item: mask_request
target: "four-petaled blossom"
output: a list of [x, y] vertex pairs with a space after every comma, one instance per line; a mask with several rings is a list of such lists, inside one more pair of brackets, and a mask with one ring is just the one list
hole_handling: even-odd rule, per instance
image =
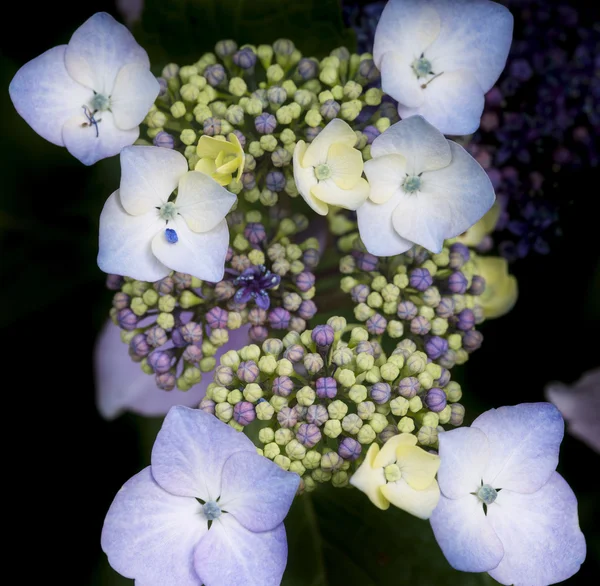
[[460, 571], [487, 572], [501, 584], [520, 586], [544, 586], [565, 580], [577, 572], [585, 557], [586, 548], [584, 536], [579, 528], [576, 497], [564, 479], [555, 471], [564, 429], [564, 423], [559, 411], [549, 403], [528, 403], [488, 410], [477, 418], [470, 427], [440, 433], [439, 442], [441, 463], [438, 475], [441, 498], [430, 520], [437, 541], [450, 564]]
[[202, 172], [210, 176], [223, 186], [229, 184], [233, 179], [233, 173], [237, 172], [236, 179], [239, 183], [243, 171], [244, 165], [245, 155], [239, 139], [234, 133], [230, 133], [227, 140], [223, 137], [212, 137], [204, 135], [201, 137], [196, 148], [197, 154], [200, 158], [195, 167], [196, 171]]
[[314, 211], [321, 215], [327, 215], [330, 205], [356, 210], [369, 196], [369, 184], [362, 176], [364, 164], [361, 152], [354, 148], [357, 138], [353, 129], [343, 120], [335, 118], [325, 127], [309, 145], [300, 139], [296, 145], [293, 158], [294, 178], [299, 192]]
[[299, 475], [284, 470], [256, 452], [256, 448], [246, 436], [203, 411], [176, 405], [169, 411], [153, 447], [150, 465], [130, 479], [117, 494], [107, 514], [102, 531], [101, 544], [112, 567], [124, 576], [135, 579], [137, 585], [186, 586], [279, 586], [287, 559], [287, 542], [283, 522], [299, 485]]
[[503, 257], [481, 256], [475, 260], [479, 275], [485, 280], [485, 288], [483, 292], [477, 299], [477, 304], [483, 308], [483, 314], [487, 319], [491, 319], [503, 316], [513, 308], [518, 298], [518, 286], [516, 278], [508, 273], [508, 262]]
[[550, 383], [545, 390], [545, 395], [548, 400], [558, 407], [568, 424], [567, 430], [570, 434], [587, 444], [600, 454], [600, 367], [584, 373], [572, 386], [557, 382]]
[[[166, 148], [143, 146], [130, 146], [121, 152], [121, 187], [109, 197], [101, 213], [98, 264], [102, 271], [146, 281], [156, 281], [168, 275], [171, 270], [189, 274], [208, 281], [217, 282], [223, 277], [225, 260], [229, 243], [229, 232], [225, 217], [237, 197], [202, 172], [188, 171], [188, 161], [179, 152]], [[170, 196], [177, 187], [177, 197], [171, 201]]]
[[351, 478], [350, 483], [366, 494], [374, 505], [383, 510], [388, 510], [390, 503], [422, 519], [428, 519], [438, 502], [440, 493], [435, 476], [440, 464], [439, 457], [416, 446], [417, 438], [414, 434], [402, 433], [388, 440], [380, 450], [378, 444], [372, 443], [363, 462]]
[[68, 44], [55, 47], [28, 62], [17, 72], [9, 87], [10, 96], [17, 111], [39, 135], [56, 145], [65, 146], [70, 153], [87, 166], [101, 159], [116, 155], [125, 147], [132, 144], [139, 137], [139, 124], [143, 121], [159, 92], [159, 83], [149, 70], [149, 61], [146, 51], [139, 46], [130, 32], [107, 13], [96, 13], [74, 32]]
[[461, 146], [447, 139], [421, 116], [412, 116], [393, 125], [373, 141], [371, 148], [372, 159], [365, 163], [365, 171], [371, 187], [369, 199], [357, 211], [359, 233], [369, 253], [379, 256], [391, 256], [405, 252], [416, 243], [435, 253], [441, 252], [444, 240], [461, 234], [481, 218], [493, 205], [495, 198], [494, 189], [488, 176], [480, 165]]
[[234, 301], [241, 304], [246, 303], [253, 299], [258, 307], [265, 310], [269, 309], [270, 305], [269, 289], [277, 288], [281, 281], [281, 277], [267, 269], [263, 264], [259, 266], [254, 266], [244, 270], [234, 281], [234, 285], [239, 287], [234, 297]]
[[484, 94], [490, 90], [504, 68], [512, 40], [513, 17], [504, 6], [487, 0], [390, 0], [383, 11], [375, 33], [373, 54], [375, 63], [381, 72], [382, 89], [398, 101], [398, 111], [402, 119], [419, 113], [444, 134], [461, 135], [473, 133], [479, 126], [484, 106]]

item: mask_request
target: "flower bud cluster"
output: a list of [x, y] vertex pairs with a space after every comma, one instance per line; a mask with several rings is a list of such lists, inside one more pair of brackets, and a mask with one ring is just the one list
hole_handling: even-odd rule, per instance
[[349, 326], [344, 317], [331, 317], [327, 323], [301, 333], [290, 331], [282, 340], [269, 338], [260, 345], [252, 344], [237, 351], [231, 350], [223, 355], [199, 408], [208, 412], [239, 430], [250, 429], [262, 453], [286, 470], [294, 471], [302, 477], [302, 490], [312, 491], [318, 483], [330, 482], [337, 487], [343, 487], [362, 460], [370, 444], [376, 442], [381, 445], [397, 433], [414, 433], [422, 446], [436, 448], [438, 431], [441, 425], [461, 425], [464, 414], [460, 385], [451, 380], [448, 370], [432, 362], [409, 339], [401, 342], [388, 357], [365, 328]]

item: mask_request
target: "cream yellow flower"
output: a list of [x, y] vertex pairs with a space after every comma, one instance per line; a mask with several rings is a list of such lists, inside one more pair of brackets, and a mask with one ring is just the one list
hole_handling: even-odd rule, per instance
[[484, 315], [487, 319], [491, 319], [499, 317], [509, 312], [514, 306], [517, 300], [518, 294], [518, 288], [516, 278], [508, 273], [508, 263], [504, 258], [498, 257], [477, 257], [476, 262], [478, 273], [484, 278], [486, 283], [484, 292], [476, 299], [483, 309]]
[[499, 202], [496, 199], [496, 201], [487, 213], [476, 223], [463, 233], [456, 238], [457, 241], [467, 246], [475, 247], [479, 245], [487, 235], [491, 234], [495, 228], [499, 218], [501, 210]]
[[303, 140], [297, 142], [293, 155], [294, 177], [299, 192], [314, 211], [321, 215], [327, 215], [330, 205], [342, 207], [346, 209], [355, 210], [365, 202], [369, 195], [369, 184], [362, 176], [364, 165], [361, 152], [354, 148], [357, 138], [355, 133], [347, 123], [340, 119], [333, 119], [308, 146]]
[[197, 154], [200, 158], [195, 167], [195, 170], [207, 174], [223, 186], [228, 185], [233, 179], [233, 174], [237, 171], [236, 181], [240, 181], [244, 166], [245, 154], [238, 138], [234, 133], [230, 133], [227, 140], [222, 137], [211, 137], [205, 135], [201, 137], [197, 146]]
[[388, 440], [381, 449], [374, 442], [370, 447], [362, 464], [350, 479], [350, 483], [367, 495], [374, 505], [383, 510], [388, 509], [391, 504], [419, 518], [428, 519], [439, 501], [440, 491], [435, 477], [440, 464], [439, 457], [416, 446], [417, 439], [413, 434], [401, 433]]

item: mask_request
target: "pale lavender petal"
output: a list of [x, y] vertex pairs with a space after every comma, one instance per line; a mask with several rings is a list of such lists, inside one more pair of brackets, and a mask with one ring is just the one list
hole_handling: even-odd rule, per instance
[[208, 532], [196, 547], [194, 558], [195, 569], [202, 582], [208, 586], [217, 585], [254, 586], [279, 586], [287, 563], [287, 540], [283, 523], [270, 531], [255, 533], [247, 530], [231, 515], [223, 513], [212, 525]]
[[445, 432], [439, 434], [439, 444], [440, 466], [437, 477], [441, 492], [445, 497], [453, 499], [460, 498], [479, 489], [489, 457], [489, 446], [487, 438], [479, 429], [464, 427]]
[[537, 492], [530, 494], [522, 494], [506, 490], [500, 491], [496, 501], [488, 507], [488, 519], [504, 546], [505, 555], [499, 565], [488, 573], [501, 584], [520, 586], [544, 586], [566, 580], [578, 571], [586, 556], [586, 545], [584, 536], [579, 527], [576, 496], [567, 483], [558, 473], [554, 472], [546, 484]]
[[230, 456], [223, 467], [220, 505], [247, 529], [254, 532], [271, 530], [282, 523], [289, 510], [301, 479], [297, 474], [285, 471], [276, 464], [262, 456], [251, 457], [246, 452], [239, 452]]
[[146, 66], [135, 63], [131, 63], [124, 66], [118, 71], [110, 102], [116, 125], [122, 129], [128, 129], [136, 127], [144, 120], [159, 93], [160, 87], [158, 81]]
[[123, 25], [119, 23], [108, 13], [101, 12], [93, 15], [75, 31], [70, 40], [66, 50], [65, 59], [66, 68], [73, 79], [82, 84], [107, 97], [111, 95], [118, 72], [124, 65], [135, 63], [149, 68], [149, 61], [146, 51], [137, 43], [129, 30]]
[[72, 79], [67, 72], [64, 61], [66, 45], [60, 45], [49, 50], [22, 66], [15, 75], [9, 86], [9, 93], [16, 110], [32, 128], [35, 132], [50, 142], [59, 146], [64, 146], [62, 131], [63, 125], [74, 116], [83, 112], [82, 106], [88, 104], [93, 97], [93, 92]]
[[507, 489], [529, 494], [540, 489], [547, 481], [557, 466], [559, 449], [564, 433], [564, 424], [561, 414], [555, 406], [549, 403], [524, 403], [514, 406], [505, 406], [487, 411], [475, 419], [471, 427], [479, 429], [484, 432], [488, 439], [490, 448], [490, 458], [483, 477], [483, 482], [497, 488]]
[[206, 518], [202, 516], [200, 503], [194, 498], [175, 496], [162, 489], [152, 477], [151, 468], [147, 467], [129, 480], [116, 495], [105, 518], [101, 536], [101, 545], [112, 567], [124, 576], [135, 579], [139, 586], [200, 586], [201, 582], [194, 569], [193, 559], [195, 547], [208, 530]]
[[62, 135], [64, 143], [68, 151], [85, 165], [91, 165], [99, 160], [119, 154], [121, 150], [136, 141], [139, 136], [139, 127], [127, 130], [120, 130], [115, 124], [111, 111], [97, 112], [94, 117], [95, 123], [90, 123], [82, 108], [76, 115], [65, 123], [62, 129]]
[[169, 411], [158, 434], [152, 450], [152, 470], [154, 478], [166, 490], [173, 494], [200, 498], [206, 501], [215, 500], [220, 496], [222, 470], [226, 460], [235, 452], [246, 452], [256, 456], [256, 448], [246, 436], [209, 414], [197, 409], [191, 409], [181, 406], [175, 406]]

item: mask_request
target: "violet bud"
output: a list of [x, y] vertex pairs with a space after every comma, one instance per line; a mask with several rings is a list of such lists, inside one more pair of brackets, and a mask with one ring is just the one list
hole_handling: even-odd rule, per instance
[[367, 138], [367, 143], [370, 144], [381, 134], [379, 130], [374, 126], [373, 125], [369, 125], [364, 128], [362, 132], [364, 133]]
[[283, 356], [287, 359], [294, 363], [300, 361], [304, 358], [305, 352], [304, 348], [301, 345], [295, 344], [286, 349]]
[[339, 456], [346, 460], [356, 460], [360, 456], [362, 449], [361, 444], [356, 440], [352, 438], [346, 437], [340, 443], [338, 448], [338, 452]]
[[357, 355], [362, 353], [366, 353], [372, 356], [375, 354], [374, 349], [370, 341], [363, 340], [358, 343], [355, 348], [355, 351]]
[[315, 277], [313, 273], [309, 272], [302, 272], [295, 276], [294, 280], [296, 285], [301, 292], [305, 292], [310, 290], [315, 284]]
[[435, 379], [435, 384], [439, 387], [443, 388], [444, 387], [449, 383], [451, 376], [451, 374], [449, 370], [445, 368], [440, 369], [442, 370], [440, 377], [436, 380]]
[[260, 373], [259, 369], [257, 365], [252, 359], [248, 361], [244, 361], [239, 364], [237, 371], [237, 375], [240, 380], [247, 383], [251, 383], [255, 382], [258, 378]]
[[306, 267], [311, 269], [316, 267], [320, 260], [320, 254], [318, 250], [312, 248], [304, 251], [302, 258], [302, 261]]
[[174, 330], [173, 331], [171, 335], [171, 341], [173, 342], [174, 346], [180, 348], [184, 347], [188, 344], [187, 343], [183, 337], [183, 335], [179, 328], [178, 328]]
[[153, 287], [159, 294], [164, 295], [170, 294], [174, 288], [174, 283], [173, 279], [169, 276], [164, 278], [154, 283], [153, 282]]
[[213, 117], [208, 117], [210, 118], [205, 119], [203, 123], [203, 130], [204, 134], [208, 136], [212, 136], [219, 135], [221, 131], [221, 119]]
[[410, 272], [409, 279], [410, 286], [420, 291], [424, 291], [428, 288], [433, 284], [433, 279], [428, 269], [422, 268], [415, 268]]
[[272, 134], [275, 130], [277, 125], [277, 121], [275, 117], [271, 114], [267, 113], [263, 113], [255, 118], [255, 130], [261, 134]]
[[267, 314], [266, 310], [257, 307], [253, 307], [248, 313], [248, 322], [252, 325], [258, 326], [259, 325], [263, 325], [267, 320]]
[[478, 349], [482, 345], [483, 339], [483, 334], [479, 331], [473, 329], [467, 332], [466, 332], [462, 339], [462, 344], [464, 348], [467, 352], [472, 352]]
[[250, 339], [254, 342], [262, 342], [267, 339], [269, 333], [266, 327], [258, 325], [260, 326], [255, 326], [251, 327], [248, 334]]
[[223, 329], [227, 327], [228, 317], [228, 312], [220, 307], [213, 307], [206, 315], [205, 320], [207, 325], [212, 329]]
[[164, 131], [159, 131], [153, 140], [154, 146], [165, 148], [173, 149], [174, 147], [175, 141], [174, 137], [170, 134]]
[[277, 420], [280, 426], [284, 428], [292, 428], [297, 424], [298, 420], [298, 415], [297, 411], [293, 408], [287, 407], [282, 407], [277, 416]]
[[212, 415], [216, 414], [215, 413], [215, 402], [209, 399], [205, 398], [203, 398], [200, 403], [198, 407], [201, 410]]
[[444, 338], [437, 336], [432, 336], [426, 341], [425, 346], [425, 351], [429, 358], [433, 360], [436, 360], [442, 356], [448, 349], [448, 341]]
[[215, 87], [223, 83], [226, 79], [226, 72], [224, 68], [221, 64], [215, 64], [207, 67], [204, 71], [204, 76], [209, 84], [214, 87]]
[[410, 332], [416, 335], [424, 336], [430, 332], [431, 328], [431, 322], [426, 318], [424, 316], [418, 315], [411, 320], [410, 325]]
[[381, 335], [385, 332], [387, 325], [387, 321], [381, 314], [377, 313], [372, 316], [366, 321], [365, 326], [367, 330], [370, 334], [377, 335]]
[[167, 351], [155, 351], [148, 355], [147, 362], [154, 372], [160, 374], [167, 372], [171, 368], [173, 357], [171, 352]]
[[105, 284], [108, 289], [114, 291], [119, 291], [124, 283], [124, 279], [122, 276], [114, 274], [107, 274]]
[[292, 380], [287, 376], [279, 376], [274, 379], [272, 385], [272, 390], [273, 394], [284, 397], [286, 397], [290, 395], [294, 389], [294, 384]]
[[463, 273], [459, 271], [453, 272], [448, 279], [448, 287], [451, 292], [457, 294], [463, 294], [466, 292], [468, 283], [467, 279]]
[[305, 80], [309, 80], [315, 78], [317, 75], [319, 70], [318, 63], [314, 59], [306, 58], [302, 58], [299, 62], [297, 67], [297, 71], [301, 78]]
[[146, 335], [142, 333], [135, 335], [132, 339], [130, 343], [130, 349], [136, 356], [141, 357], [145, 357], [150, 351], [150, 347], [146, 339]]
[[122, 292], [117, 292], [113, 297], [112, 304], [115, 309], [119, 310], [124, 309], [129, 307], [130, 303], [130, 296]]
[[457, 319], [456, 327], [462, 331], [466, 331], [470, 330], [474, 327], [475, 323], [475, 317], [471, 309], [465, 308], [458, 314]]
[[468, 247], [461, 243], [455, 243], [450, 246], [449, 263], [450, 268], [455, 269], [460, 269], [470, 258], [470, 252]]
[[370, 288], [365, 284], [358, 284], [352, 288], [351, 293], [352, 300], [356, 303], [365, 303], [370, 292]]
[[155, 376], [155, 380], [157, 387], [165, 391], [169, 391], [173, 390], [176, 384], [176, 378], [174, 374], [168, 371], [163, 373], [157, 373]]
[[360, 75], [364, 78], [369, 82], [374, 82], [379, 78], [380, 74], [372, 59], [365, 59], [360, 62], [358, 71]]
[[486, 283], [484, 278], [478, 275], [472, 277], [471, 285], [469, 289], [469, 293], [473, 295], [481, 295], [485, 290]]
[[454, 426], [458, 426], [462, 425], [464, 419], [465, 411], [464, 406], [459, 403], [454, 403], [450, 405], [451, 411], [450, 423]]
[[146, 333], [146, 337], [147, 343], [151, 346], [155, 348], [159, 347], [163, 345], [167, 342], [167, 335], [164, 329], [157, 325], [155, 325], [149, 329]]
[[450, 297], [442, 297], [439, 304], [435, 309], [437, 315], [442, 318], [448, 319], [454, 315], [455, 301]]
[[374, 384], [369, 391], [369, 395], [374, 402], [378, 404], [383, 404], [387, 403], [390, 399], [391, 395], [391, 388], [389, 384], [384, 382], [379, 382]]
[[233, 54], [233, 62], [238, 66], [243, 69], [251, 69], [256, 63], [257, 57], [250, 47], [245, 47]]
[[184, 360], [190, 363], [197, 364], [203, 357], [203, 353], [201, 347], [191, 344], [186, 347], [184, 351], [182, 356]]
[[335, 334], [333, 328], [328, 325], [317, 325], [313, 330], [311, 334], [311, 338], [319, 348], [328, 348], [333, 343]]
[[233, 412], [233, 417], [236, 422], [241, 425], [245, 426], [251, 423], [256, 417], [256, 413], [253, 404], [246, 401], [242, 401], [234, 405]]
[[312, 300], [304, 300], [301, 304], [298, 310], [298, 316], [305, 320], [311, 319], [317, 312], [317, 308], [315, 304]]
[[296, 433], [296, 437], [299, 442], [304, 446], [308, 448], [314, 447], [321, 439], [321, 433], [319, 429], [316, 425], [312, 424], [302, 423]]
[[410, 399], [417, 395], [417, 394], [420, 389], [420, 383], [416, 377], [404, 377], [400, 382], [397, 388], [397, 391], [399, 395], [407, 399]]
[[289, 324], [291, 316], [289, 312], [282, 307], [277, 307], [269, 312], [268, 317], [270, 324], [273, 329], [286, 329]]
[[286, 185], [286, 179], [283, 173], [279, 171], [270, 171], [266, 177], [266, 185], [269, 190], [275, 192], [279, 192], [283, 191]]
[[356, 256], [356, 265], [358, 269], [364, 271], [369, 272], [377, 270], [379, 265], [379, 261], [378, 257], [366, 252], [359, 252]]
[[263, 224], [259, 223], [252, 222], [247, 224], [244, 230], [244, 236], [251, 244], [256, 245], [262, 243], [266, 238], [266, 232]]
[[397, 310], [397, 315], [400, 319], [405, 320], [410, 320], [414, 318], [418, 313], [418, 309], [414, 303], [410, 301], [405, 301], [399, 302]]
[[322, 377], [316, 380], [316, 393], [319, 398], [324, 399], [333, 399], [337, 394], [337, 383], [334, 378], [330, 377]]
[[191, 321], [186, 324], [180, 327], [179, 329], [185, 341], [190, 344], [195, 344], [201, 342], [203, 337], [203, 334], [201, 325], [195, 322]]
[[129, 331], [134, 330], [137, 326], [138, 322], [138, 318], [132, 310], [128, 308], [125, 308], [118, 311], [117, 316], [118, 325], [122, 329]]
[[445, 392], [441, 389], [437, 388], [431, 388], [427, 393], [425, 398], [425, 402], [428, 408], [432, 411], [437, 413], [441, 411], [445, 408], [446, 404], [446, 396]]
[[327, 409], [325, 406], [318, 404], [317, 405], [313, 404], [314, 405], [309, 406], [306, 414], [306, 421], [315, 425], [320, 426], [324, 424], [329, 418]]

